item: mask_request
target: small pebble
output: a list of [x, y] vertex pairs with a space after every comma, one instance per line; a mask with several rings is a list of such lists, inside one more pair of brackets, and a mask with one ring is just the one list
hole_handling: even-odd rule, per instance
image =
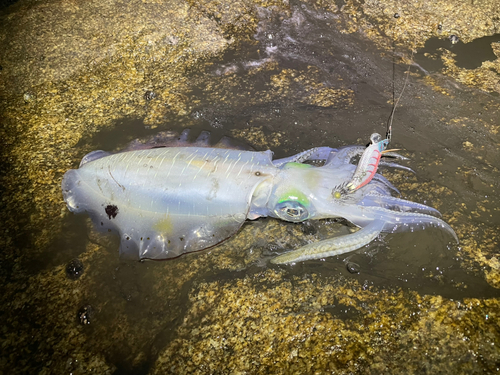
[[34, 101], [36, 98], [35, 94], [31, 92], [26, 92], [25, 94], [24, 92], [23, 98], [25, 102], [25, 103], [29, 103]]
[[144, 96], [145, 100], [149, 101], [155, 98], [156, 97], [156, 93], [152, 91], [149, 90], [145, 92]]
[[79, 321], [82, 325], [86, 325], [90, 324], [94, 317], [94, 311], [92, 306], [90, 305], [86, 305], [79, 309], [77, 316]]
[[399, 13], [395, 13], [394, 15], [394, 19], [395, 17], [396, 19], [400, 17]]
[[449, 40], [450, 40], [452, 44], [457, 44], [459, 41], [459, 37], [455, 35], [451, 35], [449, 36]]
[[281, 247], [274, 243], [268, 243], [266, 247], [266, 250], [271, 253], [271, 254], [279, 251]]
[[67, 264], [66, 269], [66, 273], [67, 277], [73, 280], [77, 279], [83, 274], [84, 268], [83, 264], [79, 259], [75, 258], [76, 259], [73, 259]]
[[354, 273], [358, 274], [359, 272], [359, 268], [360, 268], [358, 264], [351, 262], [347, 262], [346, 265], [347, 270], [351, 273], [354, 274]]

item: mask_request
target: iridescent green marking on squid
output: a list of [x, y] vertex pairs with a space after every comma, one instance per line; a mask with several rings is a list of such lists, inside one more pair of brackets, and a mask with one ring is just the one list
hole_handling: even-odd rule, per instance
[[277, 203], [281, 203], [289, 201], [295, 201], [301, 203], [304, 207], [308, 207], [310, 204], [310, 202], [306, 195], [300, 191], [292, 188], [283, 193]]
[[309, 164], [306, 164], [294, 162], [289, 162], [284, 165], [284, 169], [287, 168], [291, 168], [304, 169], [313, 168], [313, 166]]

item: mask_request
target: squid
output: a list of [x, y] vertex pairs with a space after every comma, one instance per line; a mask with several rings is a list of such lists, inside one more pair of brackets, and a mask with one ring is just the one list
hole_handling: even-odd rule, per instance
[[62, 181], [62, 194], [68, 208], [73, 213], [87, 213], [96, 227], [104, 231], [117, 233], [120, 237], [120, 254], [121, 258], [138, 260], [147, 259], [158, 260], [174, 258], [186, 253], [202, 250], [216, 245], [235, 234], [247, 220], [270, 217], [296, 223], [329, 218], [344, 218], [360, 229], [350, 234], [310, 243], [298, 249], [286, 252], [270, 260], [275, 264], [287, 264], [339, 255], [364, 247], [383, 233], [423, 230], [429, 227], [439, 227], [458, 242], [456, 234], [435, 208], [396, 197], [398, 190], [376, 170], [381, 166], [409, 169], [396, 163], [385, 161], [386, 157], [405, 159], [387, 148], [388, 141], [373, 133], [369, 147], [349, 146], [339, 148], [317, 147], [286, 158], [273, 160], [273, 152], [235, 149], [223, 141], [212, 147], [208, 143], [209, 135], [204, 131], [195, 143], [186, 142], [189, 134], [186, 130], [173, 142], [171, 136], [159, 135], [146, 143], [136, 142], [125, 151], [116, 153], [94, 151], [83, 157], [78, 169], [67, 170]]

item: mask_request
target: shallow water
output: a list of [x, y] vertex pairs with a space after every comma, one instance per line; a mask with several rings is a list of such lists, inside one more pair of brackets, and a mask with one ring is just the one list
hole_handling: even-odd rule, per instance
[[[80, 288], [86, 291], [72, 310], [85, 347], [103, 351], [107, 363], [115, 367], [115, 373], [149, 373], [153, 368], [162, 369], [157, 360], [179, 334], [202, 285], [223, 285], [247, 278], [258, 281], [269, 269], [277, 272], [296, 289], [300, 280], [355, 282], [364, 290], [375, 288], [396, 294], [399, 290], [420, 295], [435, 295], [454, 300], [500, 297], [500, 291], [485, 280], [484, 270], [489, 268], [476, 255], [481, 252], [487, 258], [498, 252], [498, 228], [500, 224], [499, 173], [498, 96], [463, 86], [429, 68], [418, 52], [413, 58], [434, 78], [433, 85], [428, 84], [426, 72], [413, 65], [405, 86], [407, 66], [377, 48], [362, 35], [340, 33], [335, 15], [296, 4], [289, 15], [263, 9], [255, 40], [237, 45], [220, 57], [190, 72], [190, 113], [181, 120], [166, 118], [163, 124], [153, 128], [137, 118], [110, 119], [114, 126], [81, 139], [77, 146], [79, 156], [96, 149], [115, 151], [125, 147], [129, 141], [165, 130], [181, 131], [189, 126], [193, 139], [203, 130], [211, 131], [213, 144], [223, 136], [230, 136], [261, 150], [272, 149], [276, 158], [285, 157], [315, 146], [337, 146], [367, 143], [372, 132], [384, 134], [394, 91], [398, 95], [405, 88], [395, 113], [391, 146], [410, 158], [405, 164], [415, 170], [415, 175], [408, 172], [381, 171], [401, 190], [403, 198], [436, 207], [456, 231], [461, 241], [458, 245], [437, 229], [385, 235], [361, 249], [344, 256], [304, 262], [291, 266], [272, 266], [267, 262], [272, 256], [310, 241], [348, 232], [349, 223], [330, 220], [299, 225], [268, 219], [247, 222], [237, 235], [219, 246], [164, 262], [123, 262], [118, 260], [118, 238], [94, 232], [86, 216], [64, 215], [59, 236], [42, 252], [23, 264], [29, 275], [54, 271], [74, 258], [83, 258], [85, 279], [65, 287], [71, 293]], [[320, 308], [336, 319], [353, 322], [365, 319], [359, 308], [336, 299]], [[95, 308], [90, 325], [80, 327], [76, 312], [87, 303]], [[203, 326], [206, 322], [204, 310], [195, 314], [190, 324]], [[307, 313], [310, 307], [306, 305], [285, 314]], [[258, 291], [274, 284], [267, 281], [254, 287]], [[34, 360], [41, 369], [47, 358]], [[398, 47], [397, 54], [409, 56], [409, 52]], [[68, 362], [68, 372], [78, 366]], [[483, 50], [481, 43], [471, 49]], [[349, 265], [358, 272], [350, 273]], [[445, 41], [437, 46], [446, 48]]]
[[443, 65], [441, 61], [435, 58], [433, 59], [423, 55], [427, 53], [433, 56], [440, 53], [441, 49], [450, 51], [455, 54], [456, 64], [459, 68], [472, 69], [479, 68], [484, 61], [492, 61], [497, 58], [492, 49], [491, 43], [495, 43], [500, 41], [500, 33], [495, 35], [478, 38], [469, 43], [463, 43], [461, 40], [454, 44], [447, 38], [442, 38], [434, 37], [427, 40], [424, 46], [415, 57], [415, 60], [430, 73], [434, 73], [438, 72], [442, 69]]

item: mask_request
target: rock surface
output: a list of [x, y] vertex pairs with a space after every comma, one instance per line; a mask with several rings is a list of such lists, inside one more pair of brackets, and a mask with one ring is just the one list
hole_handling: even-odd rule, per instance
[[[452, 46], [429, 53], [424, 49], [429, 38], [457, 36], [462, 43], [493, 35], [500, 27], [500, 10], [494, 1], [469, 2], [439, 1], [325, 1], [292, 4], [287, 1], [57, 1], [20, 1], [0, 11], [0, 127], [2, 175], [0, 281], [2, 287], [0, 314], [2, 321], [0, 368], [8, 374], [25, 373], [229, 373], [492, 373], [500, 367], [500, 291], [498, 173], [500, 43], [490, 43], [495, 58], [472, 70], [459, 67]], [[271, 220], [247, 223], [235, 237], [217, 247], [162, 263], [123, 263], [118, 259], [116, 238], [94, 232], [86, 218], [70, 216], [61, 198], [60, 183], [64, 171], [76, 167], [84, 153], [101, 148], [111, 151], [140, 136], [171, 128], [210, 129], [214, 135], [230, 135], [261, 149], [271, 148], [280, 157], [314, 146], [363, 143], [374, 130], [382, 132], [391, 107], [393, 83], [398, 93], [403, 88], [407, 63], [412, 67], [394, 124], [396, 147], [406, 149], [416, 175], [398, 172], [385, 173], [407, 198], [437, 207], [458, 233], [461, 244], [446, 249], [447, 240], [434, 230], [388, 237], [351, 256], [358, 272], [349, 273], [342, 258], [273, 268], [267, 261], [278, 252], [353, 229], [333, 221], [314, 223], [314, 230]], [[85, 267], [78, 277], [68, 277], [67, 264], [76, 257]], [[397, 60], [393, 77], [392, 54], [395, 49]], [[424, 60], [411, 59], [411, 48]]]

